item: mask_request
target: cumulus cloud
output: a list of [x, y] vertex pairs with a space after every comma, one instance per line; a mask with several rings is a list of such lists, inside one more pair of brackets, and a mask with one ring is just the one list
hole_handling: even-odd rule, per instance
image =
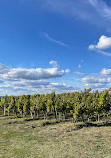
[[60, 83], [52, 82], [52, 78], [53, 79], [60, 77], [61, 77], [66, 74], [69, 73], [69, 69], [63, 70], [58, 70], [57, 66], [55, 66], [58, 63], [55, 61], [48, 62], [54, 66], [53, 68], [45, 68], [47, 69], [39, 68], [32, 68], [28, 69], [24, 68], [10, 68], [2, 64], [0, 64], [0, 89], [1, 95], [6, 95], [4, 94], [13, 95], [27, 94], [42, 93], [48, 93], [54, 90], [59, 93], [69, 91], [73, 91], [76, 89], [71, 86], [64, 84]]
[[11, 82], [4, 82], [8, 84], [7, 85], [14, 87], [22, 87], [20, 88], [27, 87], [31, 87], [40, 88], [41, 86], [45, 86], [50, 84], [50, 82], [45, 80], [19, 80], [21, 81]]
[[81, 80], [84, 85], [84, 86], [89, 88], [89, 87], [93, 89], [97, 88], [104, 89], [102, 88], [106, 89], [110, 87], [111, 87], [111, 78], [108, 76], [111, 75], [111, 69], [105, 69], [105, 68], [101, 70], [100, 73], [91, 75], [92, 76], [87, 76], [81, 79]]
[[61, 77], [69, 72], [69, 69], [59, 71], [57, 67], [44, 69], [40, 68], [34, 68], [36, 69], [32, 68], [28, 69], [24, 68], [8, 68], [2, 65], [0, 67], [0, 78], [6, 80], [15, 80], [22, 79], [31, 80], [46, 79], [50, 79], [54, 78]]
[[0, 85], [0, 88], [5, 90], [12, 90], [14, 92], [22, 92], [23, 95], [27, 90], [28, 94], [30, 91], [30, 94], [35, 93], [33, 92], [38, 93], [47, 93], [47, 92], [49, 93], [53, 91], [55, 91], [59, 93], [66, 92], [71, 92], [79, 89], [77, 88], [75, 88], [69, 85], [63, 84], [61, 83], [51, 82], [44, 80], [35, 81], [25, 80], [21, 80], [23, 81], [9, 82], [5, 82], [5, 85]]
[[91, 44], [91, 46], [90, 44], [88, 48], [91, 50], [93, 50], [98, 53], [103, 55], [111, 57], [111, 53], [104, 51], [102, 50], [105, 49], [111, 48], [111, 37], [108, 37], [103, 35], [99, 38], [99, 42], [95, 45]]
[[107, 89], [110, 87], [111, 87], [111, 76], [110, 78], [111, 73], [111, 69], [109, 69], [103, 68], [100, 72], [96, 74], [94, 72], [93, 74], [82, 78], [81, 81], [82, 82], [84, 87], [88, 87], [89, 89], [89, 87], [93, 89], [98, 88], [104, 89], [102, 88]]
[[8, 73], [10, 70], [10, 68], [0, 63], [0, 74]]
[[94, 44], [89, 45], [89, 49], [93, 49], [91, 50], [96, 49], [106, 49], [111, 48], [111, 37], [109, 37], [102, 35], [100, 38], [98, 43], [96, 44], [98, 45], [92, 45]]
[[85, 85], [84, 84], [85, 87], [96, 88], [103, 88], [104, 87], [105, 88], [109, 82], [108, 81], [106, 78], [102, 78], [101, 76], [97, 77], [98, 76], [87, 76], [83, 78], [82, 77], [82, 81]]
[[111, 83], [111, 78], [108, 78], [108, 82]]
[[111, 75], [111, 69], [104, 69], [106, 68], [102, 69], [100, 73], [101, 75], [105, 75], [106, 76]]
[[58, 67], [58, 62], [53, 60], [52, 60], [48, 63], [50, 64], [54, 67]]
[[39, 68], [32, 68], [28, 69], [24, 68], [10, 68], [2, 64], [0, 64], [0, 82], [4, 81], [5, 80], [17, 80], [21, 79], [30, 80], [48, 79], [57, 78], [57, 77], [61, 77], [66, 74], [69, 73], [69, 69], [63, 70], [58, 70], [57, 65], [58, 65], [57, 61], [50, 61], [49, 63], [53, 65], [55, 67], [51, 68], [45, 68], [47, 69]]
[[104, 78], [97, 78], [93, 76], [89, 76], [82, 78], [82, 81], [86, 83], [102, 83], [106, 82], [106, 79]]
[[56, 89], [67, 90], [73, 90], [73, 91], [78, 89], [76, 88], [75, 90], [74, 87], [64, 84], [56, 83], [52, 83], [49, 85], [55, 89], [56, 87]]

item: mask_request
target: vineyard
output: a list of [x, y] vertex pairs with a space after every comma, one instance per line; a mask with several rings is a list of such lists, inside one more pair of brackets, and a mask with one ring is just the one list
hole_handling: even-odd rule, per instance
[[21, 118], [31, 117], [33, 119], [43, 119], [45, 120], [55, 118], [53, 119], [59, 120], [72, 119], [75, 124], [78, 121], [94, 121], [102, 119], [106, 119], [110, 114], [111, 108], [111, 95], [107, 90], [102, 92], [97, 91], [91, 92], [91, 89], [85, 89], [84, 92], [66, 93], [59, 94], [55, 94], [55, 91], [50, 94], [43, 95], [45, 94], [28, 95], [14, 96], [9, 96], [1, 97], [0, 102], [0, 115], [3, 116], [9, 116], [7, 117], [13, 116]]

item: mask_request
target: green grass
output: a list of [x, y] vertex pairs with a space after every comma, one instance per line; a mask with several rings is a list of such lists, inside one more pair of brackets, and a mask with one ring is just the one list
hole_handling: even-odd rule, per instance
[[[9, 119], [4, 117], [3, 119], [1, 116], [0, 121], [0, 158], [111, 158], [111, 127], [109, 126], [93, 127], [85, 127], [79, 130], [73, 130], [75, 125], [71, 122], [63, 122], [55, 124], [43, 126], [44, 122], [43, 120], [29, 121], [24, 121], [24, 119]], [[54, 122], [53, 120], [50, 122]]]

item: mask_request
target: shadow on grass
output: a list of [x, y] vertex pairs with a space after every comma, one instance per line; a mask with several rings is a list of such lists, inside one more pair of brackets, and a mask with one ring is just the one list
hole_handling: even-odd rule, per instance
[[[64, 123], [67, 122], [73, 122], [73, 120], [72, 119], [68, 119], [62, 120], [63, 119], [59, 120], [50, 120], [52, 119], [45, 120], [42, 118], [25, 118], [22, 120], [18, 120], [10, 121], [7, 123], [4, 124], [16, 124], [21, 123], [19, 124], [26, 122], [30, 122], [40, 120], [44, 120], [42, 121], [40, 126], [44, 126], [53, 125], [64, 122]], [[110, 119], [106, 121], [94, 122], [84, 122], [80, 124], [79, 122], [77, 123], [76, 124], [72, 129], [72, 131], [79, 130], [85, 127], [85, 128], [90, 127], [106, 127], [111, 126], [111, 120]]]
[[40, 119], [36, 118], [31, 119], [33, 118], [27, 118], [25, 119], [24, 117], [24, 120], [20, 120], [10, 121], [4, 124], [21, 124], [22, 123], [23, 124], [25, 122], [33, 122], [38, 120], [42, 120], [41, 125], [42, 126], [54, 125], [59, 123], [66, 122], [70, 122], [73, 120], [69, 119], [63, 120], [59, 120], [53, 119], [55, 120], [48, 119], [44, 120], [43, 118], [38, 118]]
[[86, 127], [106, 127], [111, 126], [111, 122], [107, 121], [105, 122], [99, 122], [89, 123], [85, 123], [81, 125], [76, 125], [74, 129], [74, 130], [78, 130], [83, 128]]

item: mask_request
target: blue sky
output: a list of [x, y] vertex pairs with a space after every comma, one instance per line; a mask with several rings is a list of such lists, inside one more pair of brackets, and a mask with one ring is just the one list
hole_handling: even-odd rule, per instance
[[4, 94], [13, 95], [29, 94], [42, 93], [49, 93], [56, 90], [56, 93], [71, 92], [82, 90], [85, 88], [89, 88], [101, 90], [108, 89], [111, 85], [111, 2], [108, 0], [87, 0], [83, 1], [79, 0], [15, 0], [5, 0], [0, 2], [0, 71], [0, 95], [6, 95]]

